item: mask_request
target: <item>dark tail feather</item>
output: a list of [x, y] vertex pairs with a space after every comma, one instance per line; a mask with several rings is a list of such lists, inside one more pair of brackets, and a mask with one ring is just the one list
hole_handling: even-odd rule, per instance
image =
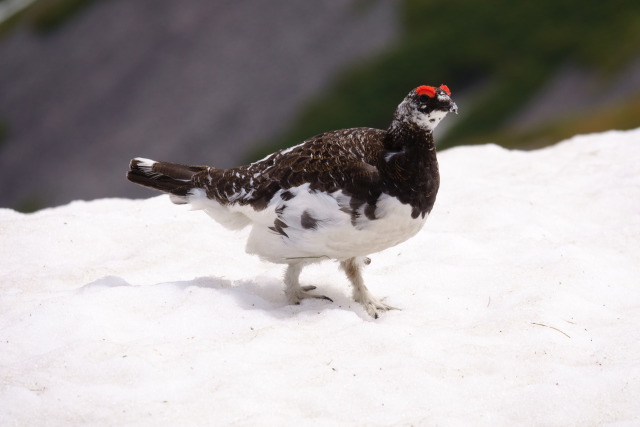
[[193, 187], [192, 179], [195, 174], [208, 168], [205, 166], [191, 166], [174, 163], [164, 162], [157, 162], [152, 160], [141, 158], [135, 158], [130, 163], [130, 169], [127, 174], [127, 179], [137, 184], [150, 188], [169, 193], [178, 196], [186, 196]]

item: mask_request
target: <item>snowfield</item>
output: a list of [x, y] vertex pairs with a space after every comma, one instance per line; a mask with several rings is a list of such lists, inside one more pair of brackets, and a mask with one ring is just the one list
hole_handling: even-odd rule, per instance
[[109, 199], [75, 203], [27, 215], [0, 209], [0, 425], [287, 425], [640, 426], [640, 130], [578, 136], [549, 148], [532, 152], [509, 151], [493, 145], [456, 148], [440, 153], [442, 184], [436, 205], [423, 231], [404, 244], [375, 255], [364, 273], [369, 290], [400, 310], [385, 313], [376, 321], [350, 299], [350, 286], [333, 261], [307, 268], [300, 279], [336, 301], [306, 300], [298, 307], [285, 304], [282, 266], [268, 264], [244, 253], [245, 231], [229, 232], [201, 213], [171, 204], [165, 195], [145, 200]]

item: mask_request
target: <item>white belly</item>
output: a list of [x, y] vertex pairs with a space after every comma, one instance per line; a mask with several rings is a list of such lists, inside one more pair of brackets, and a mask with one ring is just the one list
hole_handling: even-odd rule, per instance
[[[376, 207], [376, 219], [368, 219], [362, 211], [353, 225], [351, 214], [341, 207], [349, 206], [349, 198], [340, 192], [330, 194], [309, 192], [307, 185], [288, 190], [296, 195], [292, 200], [284, 201], [277, 194], [266, 209], [252, 214], [253, 228], [246, 246], [247, 253], [255, 254], [269, 261], [279, 263], [287, 263], [294, 259], [322, 260], [327, 258], [342, 260], [352, 257], [363, 256], [383, 250], [401, 243], [416, 234], [424, 225], [426, 217], [411, 218], [411, 206], [400, 202], [395, 198], [383, 194], [378, 201]], [[276, 216], [286, 225], [280, 234], [271, 228]], [[305, 227], [302, 219], [304, 212], [315, 220], [313, 228]], [[276, 214], [276, 208], [285, 206], [283, 210]]]

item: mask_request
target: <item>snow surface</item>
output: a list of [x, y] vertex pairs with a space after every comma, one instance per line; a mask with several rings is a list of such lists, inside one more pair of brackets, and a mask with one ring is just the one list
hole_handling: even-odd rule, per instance
[[410, 241], [374, 256], [364, 276], [371, 292], [403, 310], [387, 312], [374, 322], [351, 298], [347, 280], [331, 261], [305, 270], [301, 279], [336, 301], [307, 300], [298, 306], [285, 305], [281, 266], [263, 263], [242, 251], [247, 233], [226, 231], [202, 213], [171, 204], [166, 196], [137, 201], [114, 199], [78, 202], [28, 215], [0, 209], [0, 425], [459, 425], [488, 426], [543, 425], [551, 426], [640, 425], [640, 130], [581, 136], [536, 152], [510, 151], [491, 145], [451, 149], [441, 153], [442, 186], [435, 208], [424, 229]]

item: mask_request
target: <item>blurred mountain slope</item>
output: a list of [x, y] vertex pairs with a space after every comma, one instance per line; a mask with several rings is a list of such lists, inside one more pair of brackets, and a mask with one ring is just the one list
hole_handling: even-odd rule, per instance
[[25, 22], [16, 23], [0, 42], [0, 125], [6, 135], [0, 146], [0, 205], [29, 210], [77, 199], [116, 196], [149, 196], [153, 193], [136, 188], [123, 178], [130, 158], [139, 156], [229, 167], [242, 161], [250, 145], [282, 131], [309, 97], [324, 90], [338, 72], [388, 45], [397, 33], [395, 3], [382, 1], [324, 0], [312, 4], [279, 0], [268, 2], [199, 1], [159, 2], [152, 0], [96, 0], [71, 10], [70, 20], [62, 16], [47, 21], [40, 10], [35, 21], [29, 8], [22, 17]]
[[[578, 133], [616, 128], [626, 129], [640, 126], [640, 116], [633, 110], [640, 99], [640, 2], [616, 0], [605, 2], [570, 0], [543, 0], [534, 2], [446, 0], [403, 0], [401, 14], [402, 37], [387, 52], [343, 74], [331, 89], [317, 98], [301, 111], [295, 124], [280, 136], [271, 140], [254, 158], [281, 146], [287, 146], [304, 137], [329, 129], [360, 125], [383, 127], [388, 125], [390, 113], [407, 90], [417, 84], [449, 84], [460, 107], [460, 116], [444, 121], [448, 131], [439, 141], [441, 148], [457, 145], [493, 141], [509, 147], [534, 148]], [[594, 129], [593, 117], [601, 114], [609, 117]], [[566, 119], [571, 126], [559, 125]]]

